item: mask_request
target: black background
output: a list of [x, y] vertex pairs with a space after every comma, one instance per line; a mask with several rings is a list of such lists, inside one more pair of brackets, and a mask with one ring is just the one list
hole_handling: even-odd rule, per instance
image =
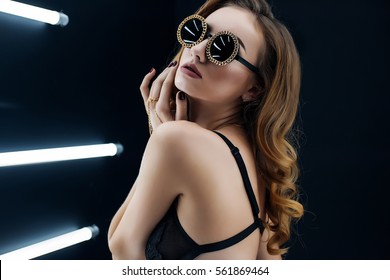
[[[148, 136], [146, 117], [138, 88], [143, 76], [153, 67], [160, 70], [171, 60], [176, 44], [175, 31], [182, 18], [193, 13], [203, 1], [124, 1], [69, 1], [27, 0], [23, 2], [65, 12], [71, 18], [67, 27], [48, 25], [0, 13], [0, 152], [28, 149], [99, 143], [120, 142], [125, 148], [124, 153], [118, 157], [25, 166], [0, 168], [0, 254], [81, 227], [96, 224], [102, 232], [96, 239], [44, 256], [39, 259], [110, 259], [106, 238], [110, 220], [124, 199], [135, 178]], [[390, 225], [388, 198], [390, 194], [387, 176], [390, 172], [389, 166], [388, 133], [389, 109], [388, 66], [390, 3], [385, 0], [361, 1], [345, 1], [273, 0], [274, 12], [289, 28], [294, 37], [301, 56], [303, 76], [299, 121], [302, 132], [300, 152], [302, 201], [306, 208], [305, 216], [296, 226], [288, 259], [389, 259], [390, 244], [387, 229]]]

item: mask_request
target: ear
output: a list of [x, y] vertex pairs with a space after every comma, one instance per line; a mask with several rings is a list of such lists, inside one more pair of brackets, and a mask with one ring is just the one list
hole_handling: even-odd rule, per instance
[[242, 98], [243, 102], [250, 102], [256, 99], [260, 93], [260, 91], [258, 87], [255, 86], [251, 88], [242, 95]]

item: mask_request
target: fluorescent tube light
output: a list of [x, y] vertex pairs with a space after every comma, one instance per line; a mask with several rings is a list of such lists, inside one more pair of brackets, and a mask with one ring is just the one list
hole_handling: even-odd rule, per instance
[[12, 259], [17, 260], [27, 260], [35, 258], [70, 246], [86, 241], [91, 239], [99, 234], [99, 228], [95, 225], [90, 226], [82, 228], [78, 230], [56, 237], [13, 251], [7, 253], [0, 256], [0, 260]]
[[108, 143], [110, 144], [105, 144], [89, 145], [69, 147], [55, 148], [34, 150], [10, 152], [0, 153], [0, 167], [19, 165], [40, 163], [80, 159], [101, 157], [108, 156], [113, 156], [119, 154], [123, 151], [123, 146], [120, 144]]
[[8, 0], [0, 0], [0, 11], [3, 12], [35, 20], [47, 23], [54, 25], [58, 25], [65, 26], [68, 24], [69, 20], [68, 16], [62, 13], [30, 5], [14, 1]]

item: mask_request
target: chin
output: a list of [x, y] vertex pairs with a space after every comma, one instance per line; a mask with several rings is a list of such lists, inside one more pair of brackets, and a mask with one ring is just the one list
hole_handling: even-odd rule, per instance
[[208, 88], [204, 81], [202, 80], [195, 80], [187, 78], [183, 75], [177, 74], [175, 78], [175, 82], [174, 83], [177, 89], [184, 92], [187, 95], [193, 98], [198, 99], [207, 100], [211, 97], [209, 93], [214, 91], [212, 89]]
[[175, 79], [175, 85], [177, 89], [186, 93], [187, 94], [189, 94], [195, 90], [193, 85], [191, 85], [191, 82], [186, 80], [186, 79], [178, 75], [177, 75]]

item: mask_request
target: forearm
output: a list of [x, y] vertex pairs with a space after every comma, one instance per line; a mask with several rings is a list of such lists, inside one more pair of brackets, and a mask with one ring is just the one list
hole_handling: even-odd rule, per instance
[[114, 216], [110, 224], [110, 226], [108, 232], [108, 240], [110, 241], [122, 218], [134, 194], [136, 188], [136, 184], [135, 182], [124, 202], [118, 210]]
[[129, 194], [126, 199], [117, 212], [114, 216], [110, 225], [108, 236], [108, 242], [109, 248], [111, 252], [113, 260], [145, 260], [145, 245], [141, 242], [135, 242], [135, 238], [128, 238], [130, 234], [127, 230], [123, 233], [123, 228], [127, 228], [125, 221], [129, 219], [128, 213], [127, 212], [131, 201], [134, 195], [136, 188], [136, 184], [134, 184]]
[[136, 250], [133, 245], [131, 248], [126, 248], [125, 244], [121, 244], [121, 248], [117, 248], [115, 247], [112, 254], [112, 259], [115, 260], [146, 260], [145, 252], [145, 248], [140, 248]]

